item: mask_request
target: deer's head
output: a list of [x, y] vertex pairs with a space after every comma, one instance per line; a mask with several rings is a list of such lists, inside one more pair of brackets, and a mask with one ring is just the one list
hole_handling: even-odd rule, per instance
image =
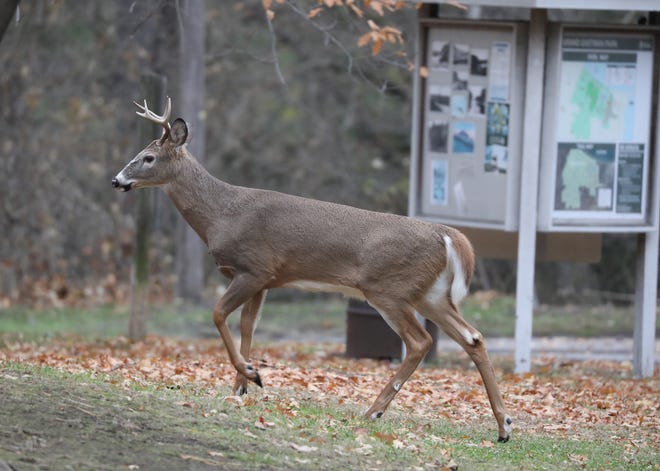
[[178, 163], [181, 158], [181, 147], [185, 143], [188, 136], [187, 125], [183, 119], [177, 118], [170, 127], [169, 121], [171, 110], [171, 100], [168, 96], [166, 108], [162, 116], [157, 115], [147, 108], [146, 99], [143, 105], [135, 103], [139, 109], [136, 113], [140, 116], [161, 125], [164, 129], [161, 138], [153, 141], [133, 158], [112, 180], [112, 186], [118, 190], [125, 191], [136, 188], [162, 185], [172, 180], [177, 172]]

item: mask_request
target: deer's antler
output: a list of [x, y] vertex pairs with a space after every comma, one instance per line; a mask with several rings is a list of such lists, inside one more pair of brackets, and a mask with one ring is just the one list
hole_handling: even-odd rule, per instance
[[146, 98], [144, 101], [144, 105], [134, 102], [140, 111], [136, 111], [136, 114], [162, 126], [164, 130], [160, 140], [161, 145], [167, 138], [171, 131], [169, 120], [171, 113], [171, 99], [168, 95], [166, 106], [163, 115], [158, 115], [148, 109]]

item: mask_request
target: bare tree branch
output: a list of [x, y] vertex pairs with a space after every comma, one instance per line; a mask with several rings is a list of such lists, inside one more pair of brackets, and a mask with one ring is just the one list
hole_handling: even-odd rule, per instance
[[277, 37], [271, 20], [270, 11], [265, 9], [264, 10], [266, 20], [271, 38], [271, 51], [272, 59], [275, 69], [277, 75], [282, 85], [286, 88], [287, 84], [285, 79], [282, 73], [277, 53]]
[[[347, 60], [348, 71], [351, 78], [354, 78], [353, 74], [354, 66], [354, 57], [344, 44], [340, 40], [330, 33], [328, 29], [321, 26], [317, 23], [309, 20], [307, 13], [296, 5], [289, 1], [284, 2], [290, 9], [310, 23], [315, 28], [324, 34], [325, 41], [330, 42], [336, 46], [345, 56]], [[363, 74], [359, 66], [356, 70], [362, 79], [368, 82], [369, 81]]]
[[[286, 0], [284, 3], [294, 12], [323, 34], [326, 44], [332, 44], [340, 50], [345, 57], [347, 62], [347, 69], [350, 77], [355, 81], [360, 80], [369, 84], [381, 92], [385, 92], [388, 87], [387, 82], [377, 83], [368, 77], [363, 69], [359, 66], [358, 59], [350, 49], [335, 35], [330, 31], [338, 25], [336, 19], [327, 25], [323, 25], [309, 18], [308, 12], [301, 8], [293, 0]], [[369, 55], [366, 60], [376, 63], [381, 63], [405, 69], [409, 69], [408, 62], [403, 62], [384, 57], [382, 53], [377, 56], [373, 56]]]

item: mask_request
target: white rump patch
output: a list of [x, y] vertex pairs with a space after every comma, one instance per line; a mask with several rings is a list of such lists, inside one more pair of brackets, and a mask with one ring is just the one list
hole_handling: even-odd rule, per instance
[[465, 282], [465, 278], [461, 261], [453, 246], [451, 238], [445, 234], [444, 238], [449, 268], [453, 274], [453, 279], [450, 290], [451, 296], [453, 303], [457, 305], [468, 294], [468, 288]]
[[434, 283], [426, 294], [425, 299], [431, 304], [436, 304], [440, 302], [447, 294], [450, 288], [449, 284], [450, 274], [446, 268], [443, 272], [441, 272]]
[[283, 285], [283, 287], [315, 292], [330, 292], [339, 293], [348, 297], [363, 300], [366, 298], [360, 290], [351, 287], [320, 282], [304, 280], [299, 280]]

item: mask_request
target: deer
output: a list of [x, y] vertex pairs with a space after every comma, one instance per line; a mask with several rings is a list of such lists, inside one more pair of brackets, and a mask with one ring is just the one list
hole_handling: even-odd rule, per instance
[[[133, 103], [138, 107], [137, 115], [163, 127], [162, 136], [144, 147], [112, 180], [112, 187], [121, 191], [149, 187], [161, 187], [187, 222], [207, 246], [220, 272], [230, 280], [227, 288], [213, 308], [213, 319], [236, 373], [233, 390], [236, 395], [247, 394], [249, 381], [263, 388], [261, 376], [249, 359], [254, 331], [268, 290], [284, 287], [315, 291], [336, 292], [368, 302], [401, 338], [405, 347], [405, 355], [397, 369], [365, 414], [368, 419], [380, 418], [432, 346], [432, 338], [416, 316], [416, 312], [437, 325], [466, 351], [480, 373], [498, 428], [498, 442], [507, 442], [510, 437], [512, 420], [505, 408], [482, 334], [463, 318], [457, 304], [467, 295], [474, 267], [474, 253], [470, 241], [456, 228], [399, 215], [378, 212], [272, 191], [231, 185], [211, 175], [187, 149], [188, 125], [179, 117], [170, 126], [171, 100], [168, 96], [163, 115], [157, 115], [144, 104]], [[226, 322], [228, 316], [241, 306], [239, 351]]]

